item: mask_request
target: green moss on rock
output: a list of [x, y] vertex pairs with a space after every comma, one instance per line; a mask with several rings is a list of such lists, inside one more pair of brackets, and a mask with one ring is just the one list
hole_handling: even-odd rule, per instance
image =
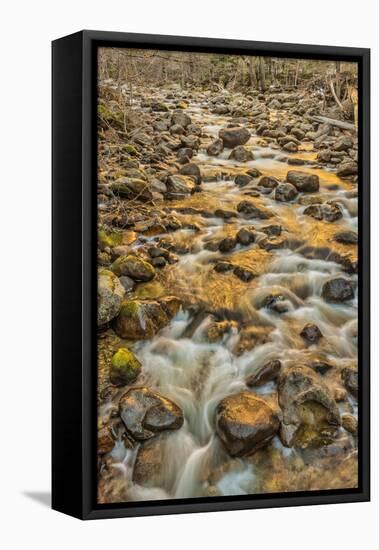
[[129, 277], [136, 281], [140, 281], [145, 282], [149, 281], [153, 279], [155, 275], [155, 270], [153, 266], [148, 262], [136, 256], [129, 255], [127, 256], [120, 256], [112, 265], [112, 271], [118, 276], [124, 275]]
[[126, 348], [120, 348], [112, 357], [110, 372], [110, 379], [112, 383], [117, 386], [121, 386], [129, 384], [137, 378], [141, 370], [141, 364], [132, 352]]

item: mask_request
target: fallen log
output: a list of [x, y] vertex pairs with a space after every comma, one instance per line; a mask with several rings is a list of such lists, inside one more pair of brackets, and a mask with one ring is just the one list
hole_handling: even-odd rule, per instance
[[324, 123], [337, 127], [342, 129], [355, 131], [356, 129], [355, 125], [351, 123], [346, 122], [337, 120], [322, 116], [313, 116], [313, 120], [317, 122]]

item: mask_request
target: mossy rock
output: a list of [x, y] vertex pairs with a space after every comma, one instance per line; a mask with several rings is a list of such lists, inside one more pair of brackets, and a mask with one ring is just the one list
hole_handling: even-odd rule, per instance
[[127, 276], [136, 281], [146, 282], [152, 280], [155, 276], [155, 270], [153, 266], [148, 262], [136, 256], [129, 255], [127, 256], [121, 256], [115, 260], [112, 265], [112, 271], [118, 276]]
[[128, 199], [137, 199], [143, 202], [150, 201], [153, 197], [152, 192], [150, 191], [148, 182], [140, 178], [120, 177], [110, 185], [110, 190], [117, 196], [121, 198]]
[[180, 306], [179, 300], [174, 297], [166, 297], [159, 300], [123, 300], [119, 314], [115, 320], [113, 326], [116, 334], [122, 338], [133, 340], [140, 340], [152, 338], [159, 330], [168, 325], [171, 319], [177, 312]]
[[122, 149], [130, 155], [134, 156], [138, 155], [138, 151], [137, 150], [133, 145], [129, 144], [123, 144], [122, 147]]
[[99, 118], [105, 120], [109, 124], [118, 128], [123, 129], [123, 116], [121, 112], [114, 112], [110, 110], [107, 106], [102, 103], [100, 103], [97, 110]]
[[135, 380], [141, 371], [141, 364], [132, 352], [126, 348], [120, 348], [112, 357], [110, 372], [110, 379], [111, 383], [117, 386], [121, 386], [129, 384]]
[[98, 274], [98, 308], [97, 312], [98, 322], [98, 326], [101, 326], [111, 321], [115, 317], [116, 317], [120, 310], [123, 297], [124, 297], [125, 291], [118, 278], [114, 273], [106, 269], [99, 269]]
[[112, 248], [121, 245], [123, 241], [123, 236], [122, 232], [118, 231], [111, 230], [104, 228], [100, 228], [98, 231], [98, 240], [101, 248], [109, 247]]

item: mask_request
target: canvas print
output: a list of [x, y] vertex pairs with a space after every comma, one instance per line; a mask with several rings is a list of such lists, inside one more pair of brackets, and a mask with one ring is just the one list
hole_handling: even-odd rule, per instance
[[246, 495], [281, 494], [354, 488], [358, 486], [358, 192], [358, 65], [340, 61], [104, 47], [97, 50], [97, 241], [98, 245], [97, 306], [97, 502], [103, 504]]

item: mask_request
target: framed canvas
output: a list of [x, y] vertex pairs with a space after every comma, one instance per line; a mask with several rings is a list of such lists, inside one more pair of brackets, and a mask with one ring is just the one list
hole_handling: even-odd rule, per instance
[[369, 318], [369, 142], [370, 136], [369, 53], [367, 49], [84, 31], [53, 41], [53, 472], [52, 493], [54, 509], [83, 519], [365, 501], [369, 500], [370, 459]]

